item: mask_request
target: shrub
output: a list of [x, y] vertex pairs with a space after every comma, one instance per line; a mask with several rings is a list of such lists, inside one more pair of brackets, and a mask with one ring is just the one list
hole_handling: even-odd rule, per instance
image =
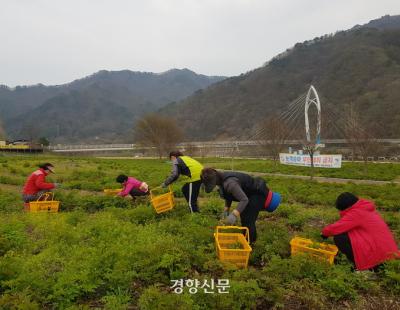
[[147, 310], [155, 310], [174, 309], [178, 310], [197, 309], [201, 309], [195, 306], [192, 299], [190, 295], [186, 294], [178, 295], [165, 290], [160, 289], [155, 286], [151, 286], [144, 291], [141, 295], [139, 299], [139, 303], [140, 309]]
[[381, 272], [381, 273], [383, 284], [388, 291], [398, 296], [400, 293], [400, 260], [391, 260], [393, 261], [388, 261], [384, 264], [384, 268]]
[[[398, 212], [400, 193], [397, 185], [376, 185], [330, 184], [271, 177], [268, 183], [271, 188], [283, 194], [284, 203], [273, 213], [261, 212], [257, 221], [258, 238], [253, 246], [248, 269], [242, 270], [222, 264], [216, 257], [213, 234], [224, 204], [215, 192], [207, 196], [201, 193], [200, 214], [191, 214], [184, 199], [177, 197], [177, 204], [174, 210], [158, 215], [148, 203], [94, 193], [106, 187], [117, 187], [114, 178], [119, 171], [149, 182], [153, 186], [159, 185], [170, 171], [170, 163], [155, 160], [125, 161], [88, 158], [73, 158], [53, 157], [49, 160], [57, 166], [57, 176], [50, 176], [64, 183], [65, 188], [80, 188], [85, 190], [56, 190], [56, 199], [61, 201], [61, 212], [57, 214], [39, 214], [21, 213], [22, 201], [19, 193], [20, 187], [6, 186], [0, 190], [0, 309], [88, 309], [93, 306], [111, 309], [139, 308], [144, 309], [268, 309], [288, 308], [319, 309], [368, 304], [368, 296], [399, 299], [399, 261], [387, 262], [375, 281], [371, 281], [365, 275], [352, 272], [348, 260], [339, 254], [336, 265], [331, 266], [306, 256], [290, 257], [290, 240], [295, 234], [318, 241], [321, 227], [338, 219], [339, 214], [333, 206], [337, 195], [343, 191], [352, 191], [360, 196], [375, 200], [380, 211], [398, 238], [400, 231]], [[170, 290], [171, 280], [180, 278], [193, 279], [230, 279], [230, 294], [207, 294], [203, 293], [176, 295]], [[31, 170], [27, 162], [35, 166], [38, 157], [13, 157], [13, 167], [18, 175], [10, 175], [8, 168], [0, 171], [0, 182], [21, 185]], [[243, 159], [243, 168], [259, 164]], [[180, 184], [173, 184], [177, 195], [181, 197]], [[8, 158], [0, 157], [0, 164], [8, 165]], [[223, 160], [215, 159], [217, 163], [225, 164]], [[357, 174], [356, 168], [349, 173]]]

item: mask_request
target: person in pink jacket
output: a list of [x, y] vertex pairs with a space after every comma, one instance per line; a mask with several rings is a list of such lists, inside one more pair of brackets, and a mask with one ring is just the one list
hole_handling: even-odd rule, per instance
[[144, 182], [142, 182], [132, 177], [129, 177], [125, 175], [119, 175], [116, 179], [117, 182], [122, 184], [124, 186], [123, 187], [122, 191], [117, 194], [119, 196], [124, 197], [128, 195], [131, 195], [133, 199], [138, 196], [144, 196], [149, 195], [149, 189], [148, 185]]
[[368, 200], [360, 199], [351, 193], [346, 192], [339, 195], [336, 201], [336, 207], [340, 213], [340, 219], [336, 222], [325, 227], [322, 231], [321, 235], [323, 238], [334, 237], [334, 241], [339, 250], [354, 264], [357, 270], [377, 269], [385, 260], [400, 258], [400, 253], [394, 237], [389, 228], [380, 215], [376, 210], [374, 203]]

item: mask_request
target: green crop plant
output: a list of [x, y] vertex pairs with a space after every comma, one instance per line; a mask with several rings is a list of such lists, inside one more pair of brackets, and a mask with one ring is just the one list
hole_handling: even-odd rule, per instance
[[226, 246], [227, 249], [243, 249], [243, 245], [239, 242], [233, 242], [235, 243], [231, 243]]
[[[221, 263], [216, 255], [214, 234], [225, 205], [217, 193], [205, 194], [202, 190], [199, 201], [201, 213], [191, 214], [180, 191], [183, 181], [173, 185], [177, 205], [170, 211], [158, 215], [147, 199], [133, 201], [129, 198], [106, 196], [101, 192], [105, 188], [117, 188], [115, 177], [122, 172], [147, 182], [153, 188], [160, 185], [170, 171], [172, 165], [164, 160], [148, 159], [100, 159], [91, 157], [33, 156], [0, 156], [0, 309], [88, 309], [93, 308], [116, 309], [326, 309], [362, 309], [373, 298], [380, 299], [382, 308], [395, 307], [400, 295], [400, 276], [399, 261], [391, 261], [370, 280], [364, 273], [355, 273], [344, 255], [338, 255], [334, 265], [304, 256], [291, 256], [290, 241], [295, 235], [321, 242], [320, 230], [340, 217], [334, 206], [337, 195], [344, 191], [351, 191], [362, 197], [374, 200], [379, 210], [399, 241], [400, 237], [400, 190], [397, 184], [374, 185], [345, 183], [341, 184], [321, 183], [275, 176], [264, 176], [270, 188], [282, 194], [283, 202], [274, 213], [260, 212], [257, 222], [257, 241], [253, 244], [248, 269], [241, 269]], [[55, 198], [61, 202], [59, 214], [31, 214], [22, 211], [21, 189], [27, 176], [42, 162], [51, 162], [56, 166], [57, 174], [48, 176], [49, 180], [62, 182], [64, 188], [55, 190]], [[171, 280], [179, 278], [205, 280], [230, 279], [229, 294], [207, 294], [200, 290], [195, 294], [175, 294], [170, 287]], [[247, 171], [303, 174], [308, 170], [304, 168], [275, 165], [267, 161], [234, 159], [234, 168]], [[345, 163], [342, 170], [328, 170], [316, 169], [320, 175], [359, 178], [363, 177], [358, 164]], [[397, 165], [371, 165], [368, 174], [370, 178], [391, 179], [397, 174]], [[229, 164], [220, 159], [200, 159], [205, 165], [230, 168]], [[324, 242], [333, 243], [331, 238]]]

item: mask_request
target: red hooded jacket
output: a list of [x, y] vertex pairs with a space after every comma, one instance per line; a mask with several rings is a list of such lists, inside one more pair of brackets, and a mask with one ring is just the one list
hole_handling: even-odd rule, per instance
[[23, 194], [28, 195], [34, 195], [40, 191], [43, 190], [49, 190], [55, 188], [54, 184], [52, 183], [46, 183], [45, 176], [46, 178], [47, 174], [44, 169], [39, 169], [31, 174], [28, 178], [24, 186], [23, 190]]
[[333, 236], [347, 232], [352, 246], [356, 268], [359, 270], [365, 270], [373, 267], [391, 258], [400, 257], [400, 253], [390, 229], [376, 210], [374, 203], [369, 201], [360, 199], [352, 206], [344, 211], [340, 211], [340, 220], [332, 224], [327, 226], [323, 229], [322, 234], [326, 236]]

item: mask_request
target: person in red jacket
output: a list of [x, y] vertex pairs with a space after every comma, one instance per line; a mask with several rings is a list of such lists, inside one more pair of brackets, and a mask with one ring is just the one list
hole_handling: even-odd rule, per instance
[[321, 235], [324, 239], [333, 235], [334, 241], [339, 250], [354, 264], [357, 270], [365, 270], [372, 269], [376, 270], [379, 265], [389, 259], [400, 258], [400, 253], [394, 237], [389, 228], [375, 208], [374, 203], [368, 200], [360, 199], [351, 193], [346, 192], [339, 195], [336, 201], [336, 207], [340, 212], [340, 219], [336, 222], [325, 227], [322, 231]]
[[34, 171], [28, 178], [24, 186], [23, 190], [23, 194], [22, 196], [25, 203], [36, 200], [44, 193], [50, 191], [55, 188], [59, 186], [57, 183], [46, 183], [46, 176], [50, 173], [54, 173], [54, 166], [50, 163], [40, 164], [38, 170]]

